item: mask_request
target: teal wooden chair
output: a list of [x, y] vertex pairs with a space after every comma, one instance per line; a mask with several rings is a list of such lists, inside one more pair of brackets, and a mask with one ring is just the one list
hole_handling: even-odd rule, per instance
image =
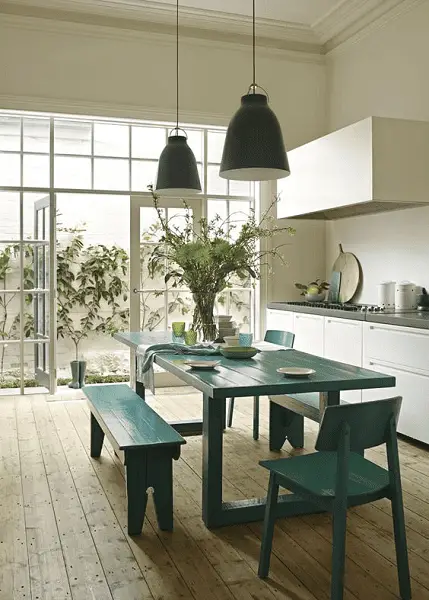
[[[264, 341], [268, 342], [289, 348], [293, 348], [295, 336], [293, 333], [279, 330], [267, 330], [264, 339]], [[253, 439], [258, 441], [259, 435], [259, 397], [255, 396], [254, 399], [253, 424]], [[232, 427], [233, 414], [235, 399], [230, 397], [228, 412], [227, 423], [228, 427]]]
[[[315, 504], [315, 508], [331, 512], [333, 516], [333, 531], [331, 600], [343, 600], [347, 508], [386, 498], [391, 499], [399, 585], [402, 600], [411, 600], [410, 579], [396, 431], [396, 424], [402, 399], [397, 397], [385, 400], [328, 407], [324, 414], [316, 444], [318, 452], [286, 459], [262, 461], [261, 465], [270, 470], [270, 477], [258, 574], [262, 578], [268, 577], [279, 485]], [[385, 444], [387, 448], [388, 470], [384, 469], [364, 458], [363, 450]]]

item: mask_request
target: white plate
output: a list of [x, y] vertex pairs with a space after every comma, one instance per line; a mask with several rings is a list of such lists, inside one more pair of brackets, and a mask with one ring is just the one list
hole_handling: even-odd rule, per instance
[[307, 377], [315, 373], [315, 370], [310, 368], [288, 367], [284, 367], [282, 368], [278, 368], [277, 371], [278, 373], [283, 374], [290, 377]]
[[213, 369], [220, 364], [220, 361], [186, 361], [185, 364], [193, 369], [206, 370], [211, 370]]

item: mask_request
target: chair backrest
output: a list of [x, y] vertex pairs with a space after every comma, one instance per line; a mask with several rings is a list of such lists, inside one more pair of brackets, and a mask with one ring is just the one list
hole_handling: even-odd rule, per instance
[[267, 330], [265, 334], [264, 341], [283, 346], [289, 348], [293, 348], [295, 336], [294, 333], [280, 330]]
[[323, 415], [317, 440], [315, 446], [316, 450], [334, 451], [338, 450], [342, 434], [343, 424], [347, 423], [350, 429], [350, 451], [359, 451], [377, 446], [387, 442], [390, 434], [390, 425], [393, 416], [395, 424], [398, 418], [402, 400], [401, 396], [383, 400], [327, 407]]

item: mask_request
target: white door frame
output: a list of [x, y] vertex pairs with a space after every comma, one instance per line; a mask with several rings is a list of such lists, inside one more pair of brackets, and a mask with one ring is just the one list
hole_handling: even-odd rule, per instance
[[[144, 291], [140, 289], [140, 244], [141, 228], [140, 209], [143, 207], [153, 207], [153, 200], [151, 194], [134, 194], [130, 196], [130, 314], [130, 331], [140, 331], [140, 295]], [[184, 385], [179, 379], [167, 372], [155, 373], [156, 386], [160, 387]], [[203, 214], [203, 205], [204, 201], [202, 197], [186, 198], [186, 204], [191, 210], [197, 222]], [[169, 197], [159, 198], [159, 204], [160, 208], [184, 208], [183, 200], [179, 198]], [[134, 376], [135, 353], [131, 350], [130, 357], [130, 365], [131, 383], [134, 384], [133, 378]], [[165, 328], [167, 326], [167, 314], [166, 316]]]

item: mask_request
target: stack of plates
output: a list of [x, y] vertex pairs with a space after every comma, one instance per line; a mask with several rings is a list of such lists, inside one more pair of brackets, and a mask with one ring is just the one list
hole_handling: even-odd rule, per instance
[[219, 335], [220, 338], [224, 338], [226, 336], [234, 336], [236, 331], [233, 323], [231, 322], [232, 316], [226, 315], [218, 315], [217, 319]]

